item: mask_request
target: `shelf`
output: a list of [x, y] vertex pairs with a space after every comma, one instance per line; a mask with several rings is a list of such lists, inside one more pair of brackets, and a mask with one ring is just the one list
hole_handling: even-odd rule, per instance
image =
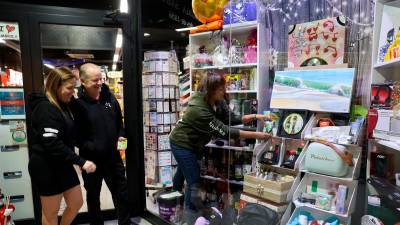
[[394, 70], [399, 71], [400, 69], [400, 57], [393, 60], [387, 62], [383, 62], [374, 64], [374, 68], [378, 70]]
[[227, 90], [226, 93], [257, 93], [257, 91], [255, 90]]
[[238, 151], [244, 151], [251, 152], [254, 150], [250, 149], [247, 149], [243, 147], [229, 146], [225, 145], [223, 146], [219, 146], [211, 143], [207, 143], [209, 144], [205, 145], [206, 147], [213, 148], [228, 149]]
[[248, 32], [253, 29], [257, 28], [257, 21], [251, 21], [247, 22], [239, 23], [224, 25], [222, 30], [209, 31], [200, 33], [190, 34], [190, 37], [208, 37], [214, 33], [217, 33], [223, 31], [221, 32], [226, 33], [231, 31], [233, 33], [238, 33], [236, 32], [244, 33]]
[[210, 180], [219, 181], [228, 182], [232, 184], [243, 185], [244, 183], [243, 181], [239, 181], [233, 180], [224, 179], [220, 178], [207, 175], [204, 175], [200, 177], [202, 178]]
[[400, 144], [395, 142], [383, 140], [377, 140], [376, 143], [378, 144], [394, 150], [396, 150], [400, 152]]
[[298, 207], [305, 206], [311, 208], [313, 208], [315, 210], [321, 211], [325, 213], [326, 213], [340, 217], [345, 218], [347, 218], [352, 215], [350, 215], [347, 213], [343, 214], [337, 213], [334, 211], [327, 210], [319, 208], [314, 205], [307, 203], [303, 203], [299, 202], [297, 199], [292, 202], [297, 206], [295, 207]]
[[231, 64], [220, 66], [208, 66], [197, 68], [192, 68], [192, 70], [209, 70], [214, 69], [221, 70], [229, 68], [244, 68], [253, 67], [257, 67], [257, 63], [248, 63], [246, 64]]

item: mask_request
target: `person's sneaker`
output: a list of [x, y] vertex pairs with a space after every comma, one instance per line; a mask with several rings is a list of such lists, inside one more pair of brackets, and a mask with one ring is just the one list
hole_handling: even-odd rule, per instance
[[222, 213], [215, 207], [211, 207], [212, 210], [210, 216], [210, 220], [209, 218], [210, 225], [220, 225], [222, 222]]
[[210, 220], [209, 222], [206, 218], [202, 217], [201, 217], [197, 218], [197, 219], [194, 225], [210, 225]]

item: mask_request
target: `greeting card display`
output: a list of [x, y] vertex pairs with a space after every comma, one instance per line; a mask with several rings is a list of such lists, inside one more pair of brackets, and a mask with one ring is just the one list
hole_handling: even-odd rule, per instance
[[346, 21], [345, 17], [334, 17], [321, 20], [292, 25], [289, 26], [288, 41], [288, 66], [289, 68], [314, 65], [339, 64], [343, 64], [343, 60], [345, 43], [345, 25]]

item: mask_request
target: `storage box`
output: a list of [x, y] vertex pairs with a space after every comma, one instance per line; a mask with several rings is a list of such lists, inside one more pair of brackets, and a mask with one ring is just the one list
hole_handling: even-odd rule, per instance
[[278, 203], [283, 203], [288, 202], [287, 198], [291, 188], [296, 179], [296, 175], [297, 175], [295, 171], [288, 169], [270, 166], [268, 170], [273, 171], [283, 175], [292, 175], [295, 179], [292, 181], [284, 182], [280, 182], [261, 179], [256, 177], [254, 172], [244, 176], [244, 187], [243, 191], [263, 199], [269, 200]]
[[[324, 212], [345, 218], [348, 218], [355, 210], [356, 201], [358, 185], [358, 180], [345, 180], [337, 178], [334, 179], [331, 177], [323, 175], [310, 174], [306, 174], [301, 181], [299, 185], [293, 195], [293, 203], [298, 207], [302, 206], [306, 206], [310, 208], [315, 208], [315, 210]], [[345, 185], [348, 189], [347, 193], [347, 197], [345, 201], [345, 214], [341, 214], [334, 212], [336, 211], [331, 211], [320, 209], [315, 206], [308, 203], [302, 203], [298, 201], [298, 198], [302, 196], [300, 195], [305, 192], [312, 187], [313, 181], [317, 186], [313, 188], [316, 188], [318, 193], [326, 194], [331, 191], [331, 187], [336, 187], [339, 185]]]

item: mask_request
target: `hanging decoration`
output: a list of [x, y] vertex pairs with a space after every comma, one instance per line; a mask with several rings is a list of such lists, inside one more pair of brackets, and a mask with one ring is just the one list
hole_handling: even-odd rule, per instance
[[271, 47], [270, 49], [269, 47], [269, 68], [272, 69], [276, 66], [277, 66], [278, 62], [278, 51], [275, 49]]
[[[336, 7], [340, 3], [336, 2], [339, 0], [323, 0], [328, 6], [326, 10], [332, 10], [333, 14], [332, 16], [344, 16], [349, 24], [353, 25], [369, 27], [373, 27], [373, 23], [368, 23], [371, 19], [362, 12], [360, 13], [353, 13], [352, 18], [344, 14], [341, 10]], [[272, 3], [266, 3], [266, 10], [272, 12], [276, 11], [280, 12], [283, 16], [283, 22], [298, 17], [297, 7], [300, 7], [309, 0], [289, 0], [289, 2], [284, 8], [278, 7], [282, 2], [282, 0], [279, 0]], [[318, 13], [325, 11], [321, 8], [314, 8], [315, 12]], [[345, 6], [348, 4], [347, 1], [343, 1], [341, 5]], [[374, 0], [368, 0], [374, 5]]]

